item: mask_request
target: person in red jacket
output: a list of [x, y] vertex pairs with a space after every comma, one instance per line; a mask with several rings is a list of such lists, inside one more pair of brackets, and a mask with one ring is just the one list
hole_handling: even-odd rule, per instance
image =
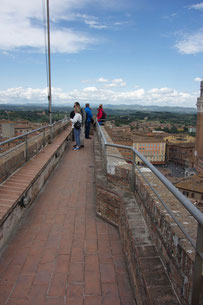
[[100, 126], [101, 124], [102, 126], [103, 121], [104, 123], [105, 118], [104, 117], [105, 115], [102, 104], [100, 104], [98, 110], [97, 108], [98, 111], [97, 116], [97, 120]]

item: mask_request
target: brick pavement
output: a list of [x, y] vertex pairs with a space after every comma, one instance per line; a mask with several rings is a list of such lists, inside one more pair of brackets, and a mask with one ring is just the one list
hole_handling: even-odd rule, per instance
[[84, 149], [78, 151], [66, 150], [63, 158], [34, 203], [32, 208], [22, 221], [17, 231], [8, 244], [0, 259], [0, 305], [134, 305], [133, 297], [128, 275], [125, 264], [118, 232], [116, 228], [95, 217], [94, 186], [94, 175], [93, 144], [92, 140], [86, 140]]

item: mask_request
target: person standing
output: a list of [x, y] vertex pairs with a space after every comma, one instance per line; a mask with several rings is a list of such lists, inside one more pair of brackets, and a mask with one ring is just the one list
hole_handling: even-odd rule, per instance
[[97, 116], [97, 120], [99, 124], [99, 125], [103, 125], [104, 121], [105, 121], [106, 115], [103, 109], [103, 105], [101, 104], [100, 103], [98, 110], [97, 108], [98, 111]]
[[89, 104], [88, 102], [85, 106], [86, 117], [85, 126], [85, 138], [88, 139], [92, 139], [89, 136], [90, 131], [90, 127], [92, 118], [92, 114], [91, 109]]
[[[80, 148], [83, 148], [84, 146], [84, 128], [86, 117], [86, 113], [83, 107], [82, 109], [80, 106], [80, 103], [79, 102], [75, 102], [74, 105], [74, 110], [76, 106], [77, 107], [80, 109], [80, 113], [82, 117], [82, 123], [80, 135]], [[73, 110], [70, 115], [70, 117], [74, 116], [75, 112]]]
[[73, 118], [70, 118], [71, 122], [72, 122], [72, 126], [74, 129], [74, 134], [76, 145], [73, 149], [75, 150], [79, 150], [80, 148], [80, 136], [82, 121], [82, 117], [80, 113], [80, 108], [75, 106], [74, 108], [75, 114]]

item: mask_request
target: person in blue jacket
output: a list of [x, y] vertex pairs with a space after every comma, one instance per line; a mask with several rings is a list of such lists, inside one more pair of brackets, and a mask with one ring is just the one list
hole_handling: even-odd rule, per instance
[[85, 126], [85, 138], [88, 139], [92, 139], [89, 136], [90, 131], [90, 127], [92, 118], [92, 114], [89, 103], [88, 102], [85, 106], [86, 117]]

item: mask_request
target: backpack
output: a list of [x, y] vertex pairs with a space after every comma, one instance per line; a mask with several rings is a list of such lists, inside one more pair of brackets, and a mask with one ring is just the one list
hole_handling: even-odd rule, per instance
[[102, 115], [101, 120], [105, 120], [106, 118], [106, 112], [105, 114], [104, 110], [102, 110]]
[[78, 120], [74, 125], [74, 128], [79, 129], [81, 128], [81, 124]]

